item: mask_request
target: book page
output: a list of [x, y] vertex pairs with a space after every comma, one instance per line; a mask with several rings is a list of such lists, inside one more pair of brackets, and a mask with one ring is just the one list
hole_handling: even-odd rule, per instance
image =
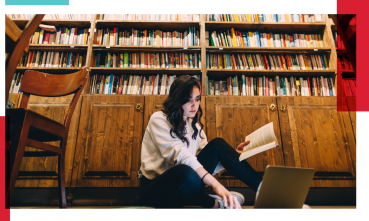
[[271, 122], [258, 129], [252, 133], [247, 136], [246, 135], [245, 141], [250, 140], [250, 143], [244, 147], [244, 152], [273, 142], [277, 142], [276, 143], [278, 147], [277, 139], [274, 132], [273, 126], [273, 122]]

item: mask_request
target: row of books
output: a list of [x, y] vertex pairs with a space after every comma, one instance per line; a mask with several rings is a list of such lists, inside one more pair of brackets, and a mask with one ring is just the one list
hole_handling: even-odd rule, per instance
[[200, 53], [177, 53], [179, 52], [171, 53], [166, 52], [164, 53], [150, 53], [146, 52], [132, 53], [124, 52], [126, 53], [117, 53], [117, 54], [109, 52], [105, 54], [95, 54], [94, 59], [93, 67], [109, 67], [132, 68], [201, 68], [201, 57]]
[[343, 79], [344, 89], [345, 96], [356, 96], [356, 79]]
[[336, 96], [336, 95], [332, 78], [326, 78], [322, 76], [318, 77], [301, 77], [297, 78], [292, 76], [288, 77], [278, 77], [280, 76], [270, 77], [263, 76], [255, 77], [247, 77], [243, 74], [242, 77], [237, 76], [231, 77], [231, 76], [226, 79], [218, 81], [207, 79], [207, 95], [213, 95], [258, 96]]
[[83, 45], [87, 45], [89, 36], [89, 29], [87, 28], [77, 28], [79, 27], [72, 28], [62, 27], [58, 27], [56, 32], [45, 31], [44, 29], [40, 28], [37, 29], [33, 35], [30, 40], [30, 44], [67, 44], [76, 45], [74, 44]]
[[119, 20], [138, 21], [200, 21], [200, 14], [102, 14], [101, 16], [101, 20]]
[[72, 52], [67, 52], [45, 51], [29, 51], [28, 53], [24, 53], [19, 63], [18, 62], [18, 67], [82, 67], [86, 65], [86, 53]]
[[338, 60], [338, 64], [340, 64], [343, 71], [344, 70], [348, 70], [353, 71], [353, 68], [351, 62], [346, 58], [337, 58]]
[[345, 50], [345, 47], [343, 42], [339, 34], [335, 31], [333, 33], [334, 42], [335, 40], [335, 45], [337, 49], [341, 49]]
[[218, 21], [239, 22], [325, 22], [325, 15], [323, 14], [207, 14], [206, 17], [206, 21]]
[[[169, 93], [171, 84], [175, 81], [176, 75], [169, 76], [165, 74], [149, 75], [150, 76], [142, 75], [113, 75], [115, 74], [107, 75], [100, 75], [96, 74], [91, 77], [91, 83], [90, 94], [106, 94], [143, 95], [168, 95]], [[198, 78], [201, 83], [200, 75], [194, 75], [192, 76]]]
[[[44, 18], [42, 19], [51, 20], [91, 20], [91, 14], [45, 14]], [[33, 14], [7, 14], [8, 17], [12, 19], [30, 19], [35, 15]]]
[[232, 27], [231, 30], [221, 31], [223, 30], [215, 31], [210, 32], [210, 46], [242, 47], [302, 47], [307, 48], [318, 47], [324, 47], [322, 35], [318, 34], [284, 34], [262, 33], [257, 32], [259, 31], [251, 32], [235, 30]]
[[189, 29], [183, 32], [174, 31], [170, 32], [158, 30], [134, 30], [133, 28], [130, 30], [121, 30], [117, 27], [110, 29], [98, 29], [97, 36], [96, 45], [123, 45], [146, 46], [200, 46], [200, 40], [199, 31], [194, 27], [189, 27]]
[[206, 53], [206, 64], [208, 69], [239, 69], [262, 70], [328, 70], [329, 66], [328, 61], [326, 55], [312, 54], [290, 54], [292, 55], [284, 54], [220, 54]]
[[21, 73], [15, 73], [12, 80], [11, 85], [9, 92], [10, 93], [20, 93], [21, 91], [20, 92], [20, 87], [22, 82], [23, 74]]

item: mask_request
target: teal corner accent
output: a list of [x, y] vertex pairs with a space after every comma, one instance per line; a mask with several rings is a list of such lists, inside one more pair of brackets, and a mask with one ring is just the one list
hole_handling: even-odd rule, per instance
[[69, 5], [69, 0], [5, 0], [5, 5]]

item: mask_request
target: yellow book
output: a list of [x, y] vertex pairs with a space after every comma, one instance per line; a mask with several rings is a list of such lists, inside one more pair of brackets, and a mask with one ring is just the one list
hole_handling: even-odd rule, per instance
[[235, 21], [239, 22], [237, 21], [239, 21], [238, 16], [238, 14], [235, 14]]
[[231, 28], [231, 33], [234, 46], [237, 47], [237, 43], [236, 42], [234, 28]]
[[247, 20], [249, 23], [251, 20], [250, 14], [246, 14]]
[[225, 65], [224, 69], [226, 69], [226, 64], [227, 64], [226, 60], [226, 56], [227, 55], [223, 54], [223, 63], [225, 64], [224, 67]]
[[308, 63], [308, 61], [306, 56], [304, 53], [303, 57], [306, 69], [306, 70], [310, 70]]
[[251, 47], [255, 47], [254, 44], [253, 33], [252, 32], [248, 32], [250, 41], [250, 45]]

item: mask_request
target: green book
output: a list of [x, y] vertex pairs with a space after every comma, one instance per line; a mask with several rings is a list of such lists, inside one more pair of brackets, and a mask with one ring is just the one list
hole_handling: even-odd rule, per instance
[[127, 53], [124, 53], [123, 63], [123, 67], [125, 68], [129, 68], [128, 67], [129, 53], [125, 52]]

